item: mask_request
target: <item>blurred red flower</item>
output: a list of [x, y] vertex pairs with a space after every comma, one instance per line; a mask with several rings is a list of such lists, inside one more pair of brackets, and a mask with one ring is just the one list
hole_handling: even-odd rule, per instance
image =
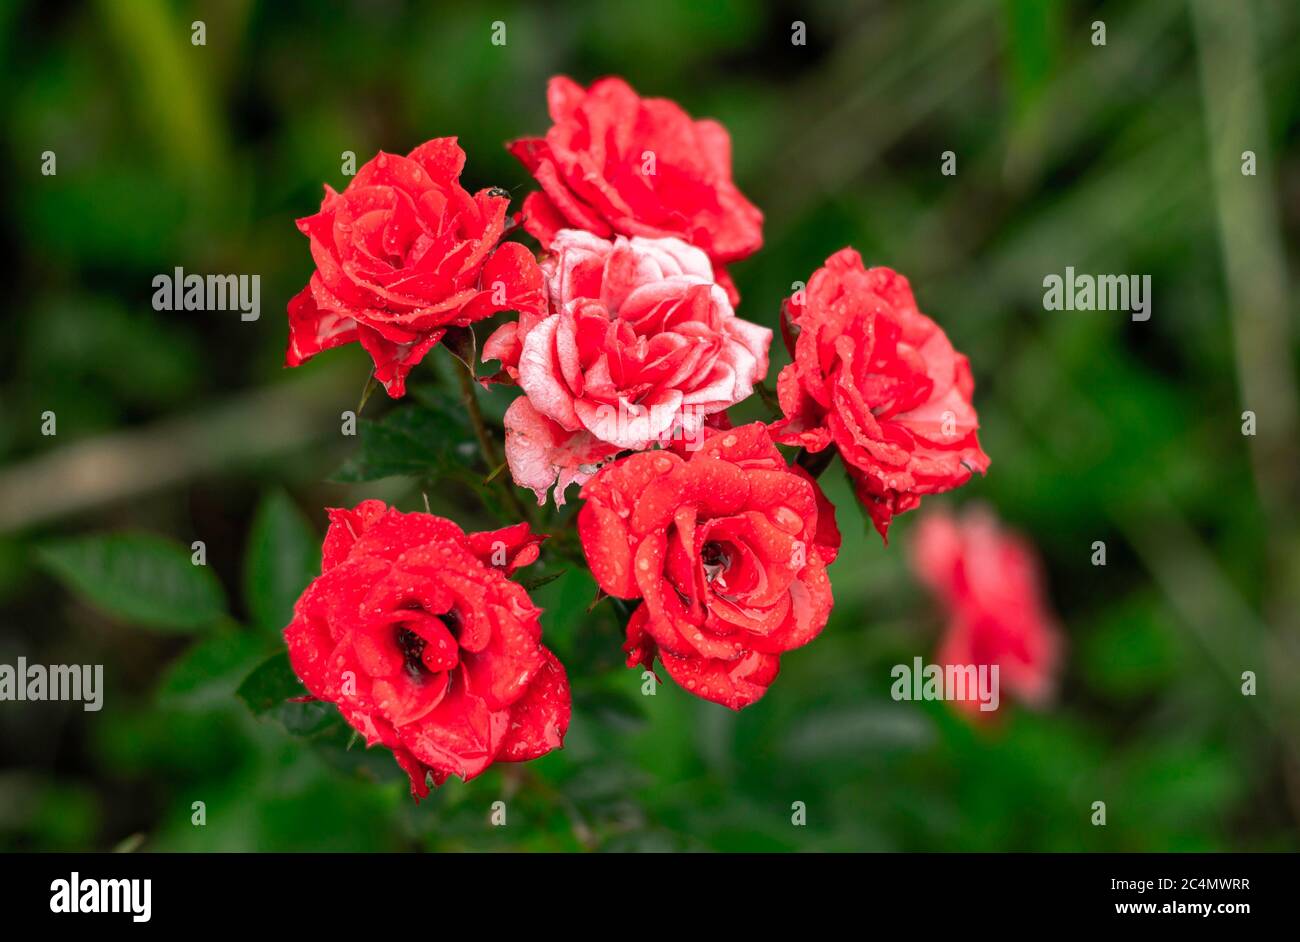
[[[943, 665], [998, 665], [1000, 686], [1028, 704], [1041, 705], [1053, 695], [1063, 647], [1062, 634], [1045, 598], [1042, 573], [1034, 549], [1021, 537], [1003, 529], [989, 510], [973, 509], [957, 520], [946, 512], [930, 512], [920, 521], [914, 538], [912, 564], [918, 578], [936, 594], [947, 612], [948, 625], [936, 659]], [[962, 705], [975, 708], [977, 703], [973, 698]]]

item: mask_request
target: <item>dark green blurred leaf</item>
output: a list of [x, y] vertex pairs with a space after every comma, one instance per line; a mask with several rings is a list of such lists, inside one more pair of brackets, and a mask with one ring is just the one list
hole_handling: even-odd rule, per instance
[[792, 762], [810, 762], [842, 760], [844, 756], [888, 749], [920, 749], [932, 743], [936, 737], [932, 726], [925, 714], [907, 705], [893, 704], [883, 705], [863, 704], [845, 708], [826, 709], [809, 713], [798, 722], [785, 738], [781, 746], [781, 754]]
[[38, 549], [38, 559], [46, 569], [105, 613], [140, 626], [158, 630], [193, 632], [213, 625], [226, 614], [224, 594], [217, 578], [207, 566], [192, 564], [190, 552], [177, 543], [147, 534], [120, 533], [81, 537], [48, 544]]
[[370, 749], [354, 743], [355, 730], [345, 721], [337, 707], [331, 702], [298, 699], [309, 695], [292, 670], [287, 653], [282, 652], [269, 658], [251, 672], [238, 689], [238, 694], [256, 716], [273, 719], [291, 734], [309, 740], [323, 760], [340, 771], [372, 781], [382, 781], [405, 777], [387, 749], [380, 747]]
[[276, 709], [292, 698], [308, 696], [308, 692], [292, 669], [287, 652], [279, 652], [264, 661], [251, 671], [238, 687], [237, 694], [255, 715], [261, 716]]
[[477, 446], [472, 432], [465, 420], [463, 407], [427, 392], [421, 396], [422, 403], [399, 406], [378, 421], [364, 420], [359, 421], [357, 451], [334, 475], [333, 480], [343, 483], [358, 483], [396, 475], [432, 477], [448, 474], [464, 479], [477, 455]]
[[218, 706], [228, 701], [248, 674], [250, 668], [265, 656], [266, 641], [254, 634], [243, 631], [226, 631], [195, 643], [166, 670], [157, 692], [158, 704], [165, 709], [178, 708], [194, 709]]
[[603, 687], [592, 688], [579, 685], [573, 689], [574, 706], [594, 718], [617, 728], [632, 729], [644, 726], [647, 717], [643, 704], [639, 701], [643, 699], [625, 691]]
[[284, 492], [278, 490], [270, 493], [262, 500], [253, 523], [245, 559], [244, 588], [247, 604], [256, 626], [271, 632], [280, 632], [291, 620], [295, 600], [320, 570], [320, 542], [307, 519]]

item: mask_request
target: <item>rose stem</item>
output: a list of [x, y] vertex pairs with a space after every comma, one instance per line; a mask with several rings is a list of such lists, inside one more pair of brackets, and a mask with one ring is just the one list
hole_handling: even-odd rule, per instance
[[829, 465], [836, 453], [836, 448], [832, 445], [817, 453], [813, 453], [801, 448], [795, 459], [796, 463], [806, 471], [814, 479], [818, 478]]
[[[462, 398], [474, 429], [483, 457], [490, 472], [500, 467], [502, 459], [488, 430], [477, 399], [475, 384], [468, 365], [456, 357], [457, 364], [456, 370]], [[521, 520], [532, 523], [532, 517], [527, 508], [520, 500], [510, 481], [503, 476], [497, 479], [508, 504]]]

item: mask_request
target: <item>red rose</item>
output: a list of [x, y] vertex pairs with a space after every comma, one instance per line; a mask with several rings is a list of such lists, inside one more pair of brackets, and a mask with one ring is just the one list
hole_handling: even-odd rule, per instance
[[686, 458], [665, 450], [637, 453], [604, 468], [583, 487], [578, 526], [586, 558], [599, 586], [611, 596], [643, 600], [627, 625], [628, 666], [652, 664], [656, 653], [673, 679], [700, 697], [737, 709], [759, 700], [779, 671], [779, 654], [809, 643], [824, 627], [833, 603], [826, 567], [835, 558], [840, 541], [833, 510], [814, 480], [800, 469], [788, 467], [761, 422], [731, 430], [712, 432], [701, 448]]
[[[945, 513], [928, 514], [917, 527], [911, 562], [919, 578], [939, 597], [950, 619], [937, 659], [941, 665], [999, 665], [999, 685], [1027, 703], [1040, 704], [1052, 695], [1063, 644], [1060, 632], [1044, 598], [1042, 573], [1032, 547], [1019, 537], [1003, 530], [990, 512], [976, 510], [957, 521]], [[979, 702], [974, 697], [962, 705], [975, 708]]]
[[345, 719], [366, 737], [367, 744], [383, 743], [409, 776], [416, 800], [428, 794], [427, 773], [440, 785], [453, 774], [468, 780], [498, 761], [526, 761], [560, 747], [570, 718], [569, 688], [564, 668], [540, 640], [539, 612], [524, 589], [506, 575], [537, 558], [541, 539], [522, 524], [497, 531], [467, 535], [451, 521], [429, 514], [400, 512], [368, 499], [352, 510], [332, 509], [323, 549], [322, 573], [296, 602], [294, 618], [284, 632], [294, 670], [314, 697], [337, 704]]
[[540, 503], [559, 476], [556, 501], [563, 504], [566, 484], [585, 482], [601, 462], [622, 450], [642, 450], [670, 438], [698, 443], [707, 418], [748, 397], [767, 372], [771, 331], [736, 317], [726, 294], [714, 281], [712, 266], [703, 251], [674, 238], [653, 239], [617, 237], [613, 242], [580, 230], [560, 230], [552, 241], [552, 254], [543, 261], [553, 313], [542, 320], [528, 315], [501, 327], [484, 345], [484, 359], [500, 359], [506, 373], [515, 376], [526, 397], [514, 403], [505, 415], [506, 453], [515, 482], [536, 491]]
[[543, 188], [525, 199], [522, 215], [524, 227], [548, 248], [559, 229], [582, 229], [606, 237], [614, 234], [654, 237], [675, 236], [704, 250], [719, 268], [718, 279], [735, 302], [739, 299], [722, 265], [749, 256], [762, 245], [762, 213], [738, 191], [731, 179], [731, 147], [728, 132], [714, 120], [694, 120], [675, 103], [665, 99], [643, 99], [621, 78], [604, 78], [584, 89], [567, 77], [553, 77], [548, 86], [548, 108], [554, 123], [543, 138], [523, 138], [508, 146]]
[[458, 182], [466, 156], [453, 137], [428, 141], [405, 157], [381, 152], [362, 167], [341, 195], [328, 186], [319, 213], [297, 220], [300, 231], [309, 237], [316, 269], [307, 287], [288, 304], [290, 332], [286, 364], [295, 367], [323, 350], [358, 340], [375, 362], [375, 376], [393, 398], [404, 395], [406, 375], [441, 338], [449, 326], [464, 326], [502, 310], [541, 311], [545, 304], [541, 274], [531, 253], [517, 242], [497, 245], [504, 231], [508, 199], [485, 189], [472, 196]]
[[773, 436], [782, 443], [800, 445], [813, 453], [835, 444], [854, 481], [857, 493], [883, 538], [893, 516], [919, 506], [921, 495], [945, 492], [964, 484], [975, 470], [984, 473], [990, 462], [977, 440], [978, 419], [972, 404], [973, 382], [967, 357], [955, 351], [941, 327], [918, 310], [907, 279], [886, 267], [864, 269], [858, 252], [846, 248], [836, 253], [810, 279], [804, 292], [786, 300], [782, 321], [794, 361], [778, 375], [778, 397], [786, 418], [773, 424]]

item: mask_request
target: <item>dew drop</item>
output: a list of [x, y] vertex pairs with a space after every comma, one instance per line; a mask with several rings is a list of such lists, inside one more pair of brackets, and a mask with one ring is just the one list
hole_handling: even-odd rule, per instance
[[789, 533], [796, 533], [802, 528], [802, 519], [798, 513], [788, 506], [780, 505], [773, 510], [772, 515], [773, 522], [781, 529]]

